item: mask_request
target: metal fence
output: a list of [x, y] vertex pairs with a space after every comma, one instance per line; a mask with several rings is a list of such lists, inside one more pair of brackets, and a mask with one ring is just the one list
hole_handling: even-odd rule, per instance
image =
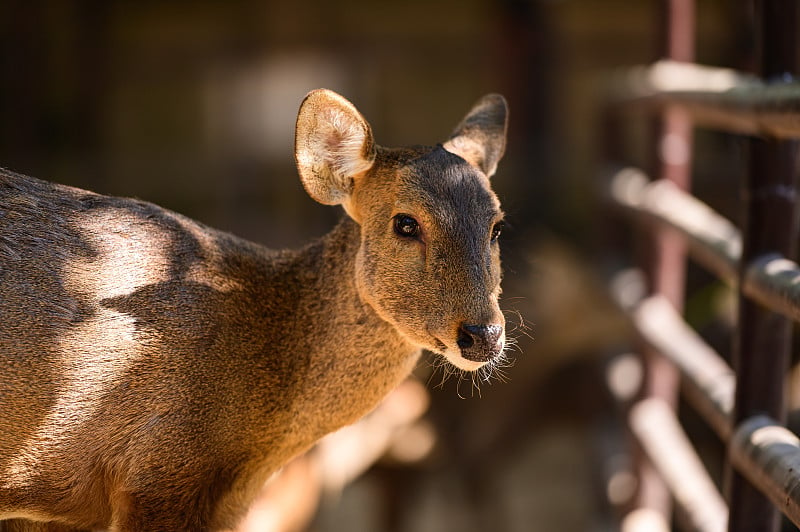
[[[621, 154], [613, 139], [633, 109], [655, 110], [657, 132], [652, 150], [658, 154], [654, 180], [643, 171], [618, 165], [607, 174], [608, 193], [614, 205], [624, 210], [636, 226], [647, 226], [651, 247], [648, 271], [650, 294], [641, 300], [623, 302], [644, 348], [645, 378], [642, 394], [629, 411], [628, 424], [643, 453], [638, 467], [639, 497], [623, 528], [638, 530], [636, 515], [651, 515], [646, 528], [653, 531], [653, 515], [668, 530], [671, 500], [680, 507], [686, 528], [694, 530], [764, 531], [778, 530], [781, 512], [800, 527], [800, 439], [785, 428], [787, 387], [793, 323], [800, 320], [800, 267], [793, 261], [797, 239], [797, 164], [800, 133], [800, 84], [792, 80], [798, 68], [800, 1], [756, 0], [754, 9], [758, 75], [693, 64], [694, 3], [690, 0], [663, 0], [663, 59], [650, 66], [632, 69], [616, 77], [606, 103], [605, 135], [611, 147], [606, 151], [617, 160]], [[695, 125], [747, 136], [749, 167], [741, 187], [742, 225], [740, 230], [689, 193], [693, 129]], [[738, 290], [738, 314], [731, 366], [712, 350], [682, 318], [686, 254]], [[727, 446], [727, 467], [724, 497], [709, 478], [675, 414], [679, 389]]]

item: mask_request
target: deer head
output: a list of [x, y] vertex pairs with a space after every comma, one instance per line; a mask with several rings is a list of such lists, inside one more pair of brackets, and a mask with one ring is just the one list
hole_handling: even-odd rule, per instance
[[503, 227], [503, 212], [489, 182], [505, 149], [507, 107], [502, 95], [487, 95], [476, 103], [445, 143], [432, 147], [384, 148], [375, 144], [369, 124], [350, 102], [328, 90], [311, 91], [300, 107], [296, 132], [296, 160], [303, 185], [310, 196], [322, 204], [341, 204], [349, 216], [359, 224], [361, 242], [354, 273], [359, 296], [412, 344], [440, 354], [459, 369], [474, 371], [500, 356], [505, 346], [505, 321], [499, 306], [501, 271], [498, 237]]

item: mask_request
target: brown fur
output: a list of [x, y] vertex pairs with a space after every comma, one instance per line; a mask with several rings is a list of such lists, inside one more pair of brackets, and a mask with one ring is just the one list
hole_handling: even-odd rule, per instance
[[[309, 94], [298, 115], [296, 150], [301, 180], [311, 196], [326, 204], [342, 203], [348, 214], [329, 234], [297, 251], [271, 251], [145, 202], [102, 196], [0, 170], [0, 483], [0, 530], [46, 531], [107, 528], [114, 531], [157, 530], [217, 530], [233, 527], [261, 484], [280, 466], [327, 433], [362, 417], [411, 371], [423, 347], [438, 352], [463, 369], [474, 370], [501, 357], [503, 336], [465, 338], [464, 324], [492, 326], [469, 330], [501, 330], [504, 322], [497, 303], [500, 282], [499, 249], [490, 232], [502, 215], [488, 180], [504, 150], [506, 105], [499, 95], [483, 98], [444, 147], [388, 149], [375, 146], [368, 124], [347, 100], [322, 89]], [[392, 221], [398, 212], [415, 217], [422, 231], [415, 237], [399, 236]]]

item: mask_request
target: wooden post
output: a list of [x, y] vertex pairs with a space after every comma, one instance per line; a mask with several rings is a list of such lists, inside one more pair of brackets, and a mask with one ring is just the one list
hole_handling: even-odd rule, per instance
[[[666, 107], [656, 123], [656, 175], [660, 178], [669, 180], [682, 189], [687, 190], [690, 182], [692, 127], [690, 118], [685, 111], [677, 107]], [[651, 257], [650, 275], [652, 292], [663, 296], [678, 310], [683, 309], [685, 276], [686, 250], [684, 242], [676, 235], [659, 229], [654, 236]], [[682, 61], [692, 61], [694, 57], [694, 0], [660, 0], [660, 20], [664, 23], [659, 53], [664, 58]], [[646, 377], [643, 393], [644, 398], [657, 398], [674, 407], [677, 402], [679, 379], [679, 372], [669, 361], [649, 350], [645, 350]], [[668, 522], [671, 514], [671, 497], [666, 486], [650, 463], [643, 459], [639, 465], [639, 487], [638, 506], [652, 510], [662, 515]]]
[[[796, 208], [797, 142], [772, 139], [751, 139], [750, 144], [750, 165], [742, 188], [743, 204], [745, 210], [743, 251], [740, 269], [743, 278], [751, 262], [768, 253], [778, 253], [788, 258], [794, 258], [796, 234]], [[766, 415], [782, 423], [785, 419], [785, 382], [789, 361], [792, 327], [790, 320], [768, 310], [747, 298], [739, 289], [739, 324], [734, 346], [733, 363], [737, 378], [734, 412], [734, 426], [755, 415]], [[758, 56], [760, 60], [760, 74], [766, 81], [781, 82], [797, 70], [798, 1], [793, 0], [758, 0], [756, 5]], [[728, 497], [731, 510], [729, 532], [762, 531], [777, 531], [780, 523], [779, 514], [768, 498], [756, 489], [739, 473], [729, 470]]]

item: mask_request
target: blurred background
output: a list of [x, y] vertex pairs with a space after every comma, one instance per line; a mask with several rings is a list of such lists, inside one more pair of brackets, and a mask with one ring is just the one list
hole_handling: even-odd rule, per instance
[[[305, 93], [320, 86], [336, 90], [352, 101], [371, 123], [378, 143], [386, 146], [442, 142], [474, 101], [489, 91], [505, 94], [511, 109], [508, 149], [493, 183], [505, 207], [510, 227], [503, 235], [504, 303], [518, 345], [505, 382], [473, 383], [433, 371], [428, 358], [417, 370], [428, 410], [415, 424], [421, 451], [381, 458], [362, 475], [323, 496], [308, 531], [617, 531], [618, 511], [634, 488], [627, 471], [627, 443], [607, 384], [636, 387], [636, 371], [626, 371], [618, 356], [629, 343], [627, 327], [605, 295], [605, 274], [632, 259], [624, 244], [609, 254], [607, 241], [626, 242], [627, 236], [609, 233], [594, 181], [604, 140], [598, 109], [604, 80], [618, 68], [657, 59], [658, 2], [621, 0], [416, 0], [400, 2], [356, 0], [178, 0], [167, 2], [144, 0], [0, 0], [0, 166], [22, 173], [107, 194], [138, 197], [271, 247], [296, 247], [330, 229], [342, 211], [314, 203], [302, 190], [294, 167], [292, 147], [295, 115]], [[749, 51], [743, 45], [741, 14], [725, 0], [698, 1], [697, 61], [740, 68]], [[714, 148], [694, 163], [697, 193], [723, 214], [733, 215], [741, 147], [722, 134], [698, 133], [696, 143]], [[713, 341], [722, 323], [712, 309], [725, 291], [700, 272], [689, 270], [688, 318]], [[622, 140], [635, 163], [648, 167], [650, 154], [643, 147], [649, 131], [640, 126]], [[708, 454], [720, 452], [710, 435]]]

